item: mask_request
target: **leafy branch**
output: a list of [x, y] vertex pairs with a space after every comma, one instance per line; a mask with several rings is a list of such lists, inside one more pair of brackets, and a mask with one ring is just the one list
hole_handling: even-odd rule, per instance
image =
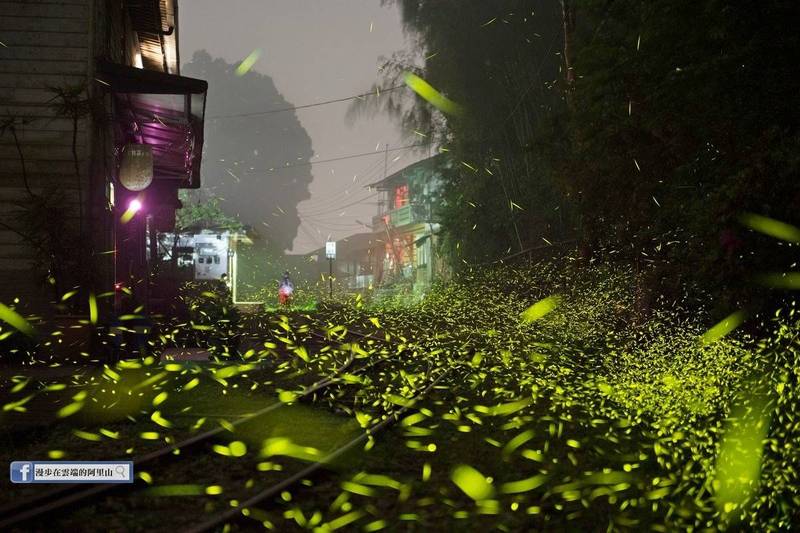
[[14, 141], [15, 147], [17, 151], [21, 165], [23, 183], [29, 195], [33, 198], [34, 194], [30, 188], [25, 161], [21, 146], [16, 129], [17, 123], [24, 125], [28, 123], [28, 121], [21, 119], [17, 119], [17, 117], [9, 116], [0, 123], [0, 137], [9, 131]]
[[176, 213], [176, 232], [178, 233], [190, 230], [215, 229], [234, 231], [239, 231], [244, 228], [243, 224], [235, 217], [226, 214], [220, 206], [220, 199], [212, 195], [205, 199], [198, 193], [192, 194], [187, 191], [181, 190], [179, 197], [184, 206]]
[[69, 118], [72, 122], [72, 141], [71, 145], [78, 195], [78, 207], [79, 235], [83, 237], [83, 191], [79, 160], [77, 152], [77, 138], [79, 121], [89, 115], [91, 108], [91, 101], [88, 97], [84, 97], [86, 90], [85, 81], [75, 85], [67, 85], [63, 87], [47, 86], [46, 90], [54, 95], [49, 101], [57, 116]]

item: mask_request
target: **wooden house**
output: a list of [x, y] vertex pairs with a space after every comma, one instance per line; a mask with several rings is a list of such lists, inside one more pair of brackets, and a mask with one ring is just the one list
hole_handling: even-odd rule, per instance
[[63, 295], [76, 290], [72, 312], [83, 308], [90, 292], [102, 297], [98, 303], [110, 310], [114, 301], [118, 312], [126, 299], [134, 306], [147, 305], [150, 294], [145, 235], [173, 228], [178, 189], [199, 187], [207, 82], [179, 76], [178, 0], [1, 0], [0, 5], [0, 302], [28, 311], [47, 312]]

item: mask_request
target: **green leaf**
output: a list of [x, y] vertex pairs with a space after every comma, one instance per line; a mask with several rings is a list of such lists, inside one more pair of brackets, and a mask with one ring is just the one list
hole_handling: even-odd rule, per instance
[[172, 423], [166, 419], [162, 417], [160, 411], [156, 411], [151, 414], [151, 420], [157, 424], [163, 427], [168, 428], [172, 427]]
[[200, 485], [163, 485], [159, 486], [149, 487], [143, 490], [141, 494], [148, 496], [194, 496], [206, 494], [205, 488]]
[[407, 72], [404, 75], [404, 81], [406, 85], [436, 108], [445, 113], [455, 115], [459, 115], [463, 113], [463, 108], [458, 104], [444, 96], [423, 79], [413, 73]]
[[717, 509], [724, 514], [729, 514], [736, 510], [743, 510], [751, 501], [757, 492], [761, 476], [761, 460], [771, 420], [766, 398], [753, 395], [748, 395], [732, 410], [720, 447], [720, 451], [717, 459], [713, 485]]
[[561, 297], [557, 295], [551, 296], [541, 300], [532, 305], [521, 314], [521, 318], [524, 323], [530, 323], [540, 319], [554, 310], [561, 302]]
[[545, 484], [549, 476], [543, 474], [517, 481], [504, 483], [501, 487], [501, 492], [508, 494], [514, 494], [526, 492], [533, 490]]
[[247, 447], [245, 443], [241, 441], [234, 441], [230, 443], [229, 448], [231, 456], [236, 457], [240, 457], [244, 456], [247, 452]]
[[29, 337], [33, 337], [35, 334], [34, 328], [20, 315], [10, 308], [1, 303], [0, 304], [0, 320], [2, 320]]
[[65, 418], [72, 415], [76, 413], [82, 409], [84, 404], [80, 400], [67, 405], [60, 409], [55, 415], [59, 418]]
[[89, 294], [89, 304], [90, 320], [91, 324], [97, 324], [98, 318], [98, 312], [97, 301], [95, 296], [93, 292]]
[[758, 232], [780, 240], [796, 243], [800, 243], [800, 229], [792, 225], [782, 222], [760, 215], [752, 213], [743, 213], [739, 219], [742, 224]]
[[472, 467], [467, 465], [459, 465], [451, 472], [451, 480], [468, 496], [474, 500], [478, 501], [488, 499], [494, 495], [494, 488], [481, 473]]
[[701, 339], [704, 344], [711, 344], [726, 336], [741, 324], [744, 320], [746, 315], [743, 311], [738, 311], [733, 313], [715, 325], [704, 334]]

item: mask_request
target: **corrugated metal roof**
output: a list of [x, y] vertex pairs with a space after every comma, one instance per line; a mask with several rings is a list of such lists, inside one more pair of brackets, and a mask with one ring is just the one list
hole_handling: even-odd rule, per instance
[[158, 180], [177, 180], [180, 187], [195, 188], [200, 187], [200, 167], [203, 139], [203, 118], [207, 81], [150, 71], [98, 60], [97, 77], [110, 88], [115, 98], [115, 137], [118, 151], [131, 141], [151, 146], [154, 156], [154, 177]]
[[405, 167], [393, 173], [382, 179], [364, 186], [366, 188], [374, 188], [380, 190], [388, 189], [393, 183], [400, 181], [406, 181], [409, 174], [416, 171], [422, 167], [429, 167], [429, 169], [434, 170], [441, 160], [445, 159], [443, 154], [436, 154], [436, 155], [420, 160]]

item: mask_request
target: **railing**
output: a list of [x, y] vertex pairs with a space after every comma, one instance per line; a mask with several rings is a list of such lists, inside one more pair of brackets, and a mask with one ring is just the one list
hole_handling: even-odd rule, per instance
[[378, 228], [384, 228], [384, 217], [388, 216], [389, 225], [393, 227], [399, 227], [410, 224], [420, 222], [424, 222], [424, 217], [419, 213], [419, 209], [410, 204], [389, 211], [381, 215], [373, 217], [373, 227]]
[[358, 275], [350, 278], [348, 284], [350, 289], [363, 289], [367, 288], [371, 286], [373, 282], [373, 277], [372, 273], [367, 275]]

